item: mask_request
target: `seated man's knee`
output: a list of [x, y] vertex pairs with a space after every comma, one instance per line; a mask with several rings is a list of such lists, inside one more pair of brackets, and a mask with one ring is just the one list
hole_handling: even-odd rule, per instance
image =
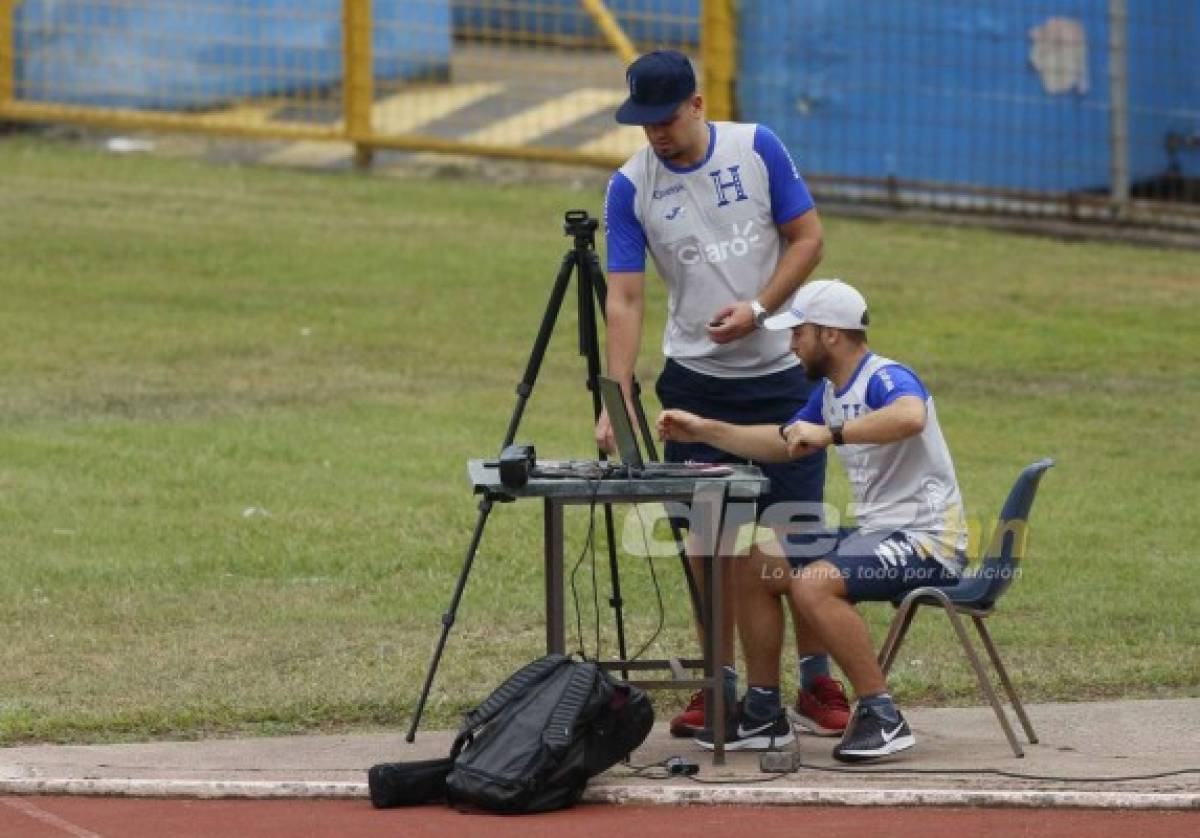
[[822, 560], [809, 564], [799, 573], [794, 576], [792, 582], [792, 595], [801, 611], [809, 611], [832, 598], [844, 598], [846, 593], [844, 579], [839, 569], [829, 562]]
[[752, 550], [749, 555], [736, 562], [739, 569], [739, 585], [745, 586], [742, 590], [764, 590], [776, 595], [782, 595], [787, 592], [791, 573], [790, 567], [785, 559], [765, 554], [757, 550]]

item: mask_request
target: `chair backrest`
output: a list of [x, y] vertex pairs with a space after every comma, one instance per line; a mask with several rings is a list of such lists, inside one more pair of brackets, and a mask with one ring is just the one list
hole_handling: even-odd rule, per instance
[[1028, 520], [1040, 481], [1044, 473], [1056, 463], [1051, 459], [1044, 459], [1025, 467], [1017, 478], [1003, 507], [989, 545], [978, 568], [955, 589], [954, 600], [960, 602], [970, 602], [984, 608], [991, 607], [1009, 587], [1017, 575], [1020, 562], [1025, 556]]

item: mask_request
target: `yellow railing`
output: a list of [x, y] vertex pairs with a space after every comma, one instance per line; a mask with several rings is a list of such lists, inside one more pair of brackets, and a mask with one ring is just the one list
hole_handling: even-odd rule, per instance
[[627, 65], [636, 59], [638, 52], [624, 32], [615, 18], [602, 0], [580, 0], [583, 6], [616, 52]]
[[[673, 46], [693, 55], [701, 72], [711, 119], [732, 117], [735, 38], [733, 0], [651, 1], [610, 6], [601, 0], [547, 0], [540, 4], [503, 0], [329, 0], [297, 6], [272, 1], [190, 0], [168, 8], [151, 0], [107, 0], [112, 13], [101, 26], [85, 18], [61, 18], [75, 5], [0, 0], [0, 119], [109, 126], [117, 129], [199, 133], [289, 141], [307, 148], [314, 141], [338, 141], [317, 154], [345, 156], [348, 142], [357, 165], [367, 165], [374, 149], [412, 150], [612, 166], [645, 142], [640, 129], [617, 126], [610, 116], [625, 94], [623, 67], [646, 50]], [[261, 8], [262, 14], [253, 27], [230, 36], [215, 34], [195, 73], [212, 72], [229, 88], [207, 96], [193, 91], [187, 71], [172, 66], [219, 15], [239, 14], [242, 27]], [[140, 13], [164, 31], [131, 34], [129, 19]], [[168, 14], [200, 16], [194, 28], [183, 32]], [[303, 27], [302, 36], [277, 37], [278, 28]], [[212, 67], [212, 55], [228, 55], [229, 66]], [[340, 43], [324, 44], [323, 33], [339, 31]], [[227, 80], [249, 75], [245, 90]], [[141, 80], [141, 88], [122, 88], [125, 79]], [[175, 71], [189, 82], [172, 87]], [[41, 15], [21, 15], [38, 6]]]
[[15, 57], [13, 23], [14, 7], [14, 0], [0, 0], [0, 110], [11, 103], [14, 97], [14, 81]]

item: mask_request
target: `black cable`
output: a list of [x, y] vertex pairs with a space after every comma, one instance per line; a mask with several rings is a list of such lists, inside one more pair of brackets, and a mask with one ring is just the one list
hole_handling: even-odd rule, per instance
[[603, 660], [602, 655], [600, 621], [600, 606], [598, 594], [598, 586], [596, 562], [595, 516], [597, 496], [601, 482], [598, 480], [589, 505], [589, 527], [587, 540], [590, 545], [591, 561], [591, 571], [593, 590], [593, 604], [595, 620], [596, 661]]
[[578, 644], [580, 657], [588, 658], [582, 634], [582, 617], [576, 583], [576, 575], [585, 557], [591, 550], [596, 636], [596, 660], [600, 660], [600, 620], [595, 565], [595, 510], [603, 476], [597, 476], [593, 484], [592, 478], [587, 478], [591, 491], [589, 506], [589, 524], [587, 536], [578, 558], [573, 567], [570, 576], [571, 591], [576, 615]]
[[[1012, 779], [1080, 783], [1104, 783], [1145, 781], [1189, 774], [1200, 774], [1200, 768], [1187, 768], [1149, 774], [1099, 777], [1070, 777], [1028, 774], [993, 768], [970, 769], [948, 768], [902, 768], [882, 769], [842, 768], [831, 766], [802, 765], [794, 769], [767, 777], [754, 776], [729, 778], [717, 780], [688, 776], [694, 782], [707, 785], [738, 784], [753, 784], [770, 782], [808, 770], [835, 773], [862, 775], [995, 775]], [[657, 768], [664, 768], [665, 761], [639, 766], [628, 764], [631, 775], [651, 779], [668, 779], [673, 776], [665, 771], [661, 775], [646, 773]]]
[[658, 619], [656, 627], [649, 640], [632, 656], [631, 660], [637, 660], [658, 639], [665, 623], [665, 610], [660, 586], [657, 577], [646, 531], [646, 525], [641, 513], [640, 507], [635, 504], [634, 509], [639, 519], [640, 529], [647, 562], [653, 584], [657, 602]]
[[[641, 766], [628, 766], [631, 770], [629, 775], [645, 779], [662, 780], [676, 778], [687, 779], [702, 785], [740, 785], [773, 782], [796, 771], [785, 772], [761, 777], [733, 778], [721, 780], [705, 779], [693, 774], [672, 773], [666, 769], [666, 759], [657, 763]], [[649, 773], [659, 768], [661, 772]]]
[[1101, 782], [1128, 782], [1157, 779], [1179, 775], [1200, 773], [1200, 768], [1187, 768], [1142, 775], [1134, 775], [1095, 777], [1069, 777], [1027, 774], [992, 768], [978, 769], [958, 769], [954, 768], [940, 769], [905, 768], [887, 769], [861, 769], [806, 765], [797, 770], [812, 770], [833, 773], [864, 774], [925, 774], [966, 775], [989, 774], [1016, 779], [1086, 783]]
[[[589, 526], [589, 534], [573, 567], [570, 576], [570, 584], [577, 625], [578, 650], [581, 657], [587, 658], [582, 632], [582, 617], [576, 583], [576, 576], [583, 559], [587, 555], [588, 547], [591, 537], [592, 528]], [[599, 486], [597, 479], [596, 488], [593, 489], [593, 502]], [[588, 484], [591, 485], [591, 478], [588, 478]]]

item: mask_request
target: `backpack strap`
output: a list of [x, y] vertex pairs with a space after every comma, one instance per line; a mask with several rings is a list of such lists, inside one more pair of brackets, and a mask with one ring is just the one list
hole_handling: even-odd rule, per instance
[[551, 715], [543, 734], [543, 742], [551, 752], [557, 752], [567, 747], [573, 741], [575, 725], [583, 709], [588, 705], [598, 680], [603, 684], [607, 684], [607, 678], [595, 663], [582, 663], [576, 665], [571, 677]]
[[465, 733], [469, 739], [472, 732], [492, 719], [512, 701], [571, 661], [568, 656], [560, 654], [550, 654], [531, 662], [513, 674], [482, 703], [466, 715], [460, 729], [460, 739]]

